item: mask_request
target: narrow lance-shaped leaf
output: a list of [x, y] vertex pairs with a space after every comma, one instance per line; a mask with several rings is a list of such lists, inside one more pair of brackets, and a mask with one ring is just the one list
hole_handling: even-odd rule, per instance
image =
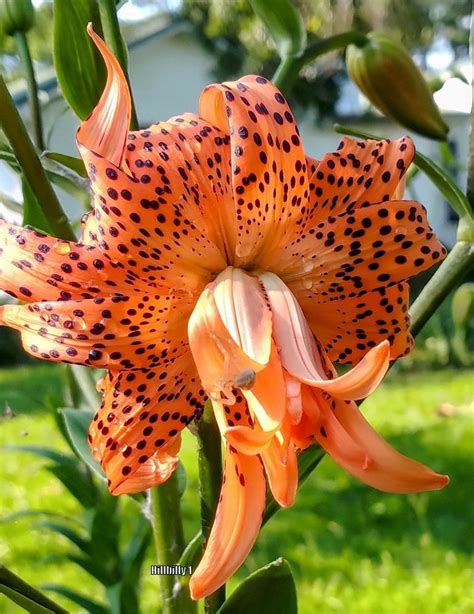
[[66, 167], [73, 171], [78, 175], [83, 178], [87, 178], [87, 172], [84, 163], [82, 159], [67, 155], [62, 153], [46, 151], [42, 156], [48, 159], [53, 160], [59, 163], [64, 167]]
[[87, 441], [87, 434], [89, 426], [93, 416], [91, 412], [68, 408], [64, 408], [59, 411], [63, 416], [67, 432], [74, 450], [80, 459], [83, 460], [94, 473], [103, 480], [104, 476], [99, 463], [93, 457]]
[[52, 234], [53, 231], [30, 186], [27, 180], [23, 176], [22, 181], [23, 203], [23, 226], [31, 226], [36, 229], [42, 231]]
[[267, 28], [275, 43], [279, 54], [281, 58], [292, 56], [298, 56], [302, 54], [306, 45], [306, 32], [303, 20], [298, 10], [290, 0], [273, 0], [270, 2], [267, 0], [249, 0], [252, 7], [257, 16], [261, 19]]
[[90, 614], [108, 614], [109, 610], [104, 606], [75, 591], [61, 585], [55, 584], [44, 584], [42, 588], [56, 593], [68, 599], [83, 609]]
[[282, 557], [249, 575], [235, 590], [225, 602], [219, 610], [219, 614], [246, 614], [250, 612], [257, 612], [261, 614], [297, 614], [297, 599], [296, 588], [289, 564]]
[[92, 0], [54, 0], [54, 61], [59, 84], [65, 98], [74, 112], [82, 119], [88, 116], [98, 101], [103, 90], [105, 82], [105, 70], [102, 62], [86, 31], [86, 27], [89, 22], [93, 23], [96, 32], [101, 33], [100, 23], [96, 3]]
[[4, 594], [12, 601], [32, 614], [58, 613], [59, 614], [66, 613], [67, 611], [37, 590], [8, 569], [0, 564], [0, 593]]

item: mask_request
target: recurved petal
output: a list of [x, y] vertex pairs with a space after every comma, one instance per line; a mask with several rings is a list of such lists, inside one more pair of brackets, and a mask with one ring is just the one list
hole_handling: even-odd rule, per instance
[[382, 380], [389, 366], [390, 356], [390, 343], [386, 340], [370, 350], [351, 370], [340, 376], [329, 380], [301, 380], [313, 387], [317, 388], [328, 393], [334, 398], [344, 400], [357, 400], [362, 399], [370, 395], [378, 386]]
[[223, 254], [213, 242], [214, 237], [204, 222], [199, 199], [209, 200], [211, 178], [204, 184], [202, 171], [196, 183], [188, 158], [196, 165], [195, 142], [183, 144], [179, 137], [186, 141], [186, 134], [180, 132], [179, 123], [167, 123], [152, 129], [128, 134], [130, 115], [130, 100], [127, 83], [116, 59], [100, 38], [88, 29], [106, 62], [108, 77], [104, 93], [92, 114], [80, 127], [77, 134], [78, 145], [89, 175], [96, 208], [85, 225], [83, 239], [85, 243], [97, 246], [111, 258], [122, 262], [130, 276], [137, 276], [151, 285], [200, 291], [211, 278], [211, 272], [224, 268], [225, 262]]
[[360, 297], [347, 298], [342, 301], [315, 304], [315, 297], [300, 297], [300, 303], [311, 330], [322, 344], [331, 360], [340, 363], [355, 363], [361, 359], [369, 349], [387, 338], [390, 343], [390, 356], [392, 360], [407, 354], [413, 346], [413, 340], [409, 330], [410, 320], [408, 312], [409, 296], [409, 284], [405, 282], [367, 293]]
[[0, 287], [13, 296], [26, 301], [82, 299], [113, 294], [119, 290], [134, 291], [134, 281], [129, 277], [121, 264], [110, 260], [94, 247], [55, 238], [28, 227], [24, 228], [6, 223], [0, 219]]
[[131, 494], [145, 491], [166, 481], [171, 475], [175, 469], [179, 461], [177, 454], [179, 451], [181, 443], [181, 435], [177, 435], [169, 444], [153, 454], [145, 461], [127, 478], [111, 491], [113, 495]]
[[201, 413], [205, 396], [188, 353], [180, 358], [169, 362], [166, 366], [159, 368], [112, 372], [105, 378], [103, 402], [90, 427], [89, 440], [94, 457], [100, 462], [109, 481], [109, 489], [114, 495], [146, 489], [165, 480], [174, 468], [177, 449], [170, 447], [174, 443], [179, 447], [179, 433], [195, 417]]
[[293, 443], [290, 439], [290, 432], [289, 428], [285, 426], [278, 436], [273, 437], [269, 446], [262, 451], [261, 457], [272, 494], [277, 503], [284, 508], [293, 505], [296, 495], [298, 484], [298, 466], [295, 447]]
[[[255, 374], [262, 370], [270, 358], [271, 338], [271, 324], [269, 308], [263, 302], [261, 290], [256, 279], [244, 274], [236, 276], [238, 283], [234, 288], [227, 270], [218, 276], [214, 282], [206, 287], [196, 304], [188, 323], [188, 332], [191, 350], [203, 384], [213, 399], [221, 401], [221, 392], [228, 401], [233, 398], [232, 388], [244, 387], [246, 379], [245, 375], [250, 373], [252, 381]], [[256, 318], [252, 308], [260, 317]], [[235, 312], [238, 305], [239, 313]]]
[[254, 455], [258, 454], [269, 445], [275, 431], [263, 431], [259, 424], [252, 419], [245, 399], [240, 390], [234, 390], [235, 403], [231, 405], [225, 405], [218, 401], [212, 401], [212, 405], [221, 434], [229, 444], [239, 452], [248, 455]]
[[6, 305], [0, 307], [0, 322], [21, 331], [25, 349], [34, 355], [47, 360], [68, 362], [112, 369], [126, 369], [152, 367], [166, 364], [172, 358], [176, 358], [189, 351], [186, 333], [186, 323], [194, 304], [189, 296], [155, 295], [150, 293], [146, 295], [99, 297], [92, 299], [42, 302], [23, 305]]
[[201, 599], [218, 589], [241, 565], [249, 553], [257, 537], [261, 525], [265, 502], [266, 485], [262, 466], [258, 456], [247, 456], [233, 452], [227, 445], [225, 465], [224, 481], [214, 522], [203, 557], [190, 580], [190, 591], [193, 599]]
[[358, 141], [344, 136], [336, 152], [328, 153], [322, 158], [310, 179], [310, 196], [305, 225], [312, 227], [325, 220], [328, 216], [340, 214], [347, 210], [356, 208], [365, 203], [374, 203], [398, 198], [399, 188], [405, 174], [413, 159], [415, 152], [414, 144], [408, 136], [395, 140], [384, 140], [380, 141], [370, 140]]
[[419, 203], [411, 201], [388, 201], [370, 205], [362, 205], [353, 211], [331, 217], [302, 235], [298, 240], [287, 246], [279, 256], [277, 273], [289, 287], [299, 300], [313, 298], [315, 304], [353, 298], [375, 290], [402, 282], [441, 261], [446, 252], [429, 226], [424, 207]]
[[278, 277], [271, 273], [264, 273], [260, 277], [265, 288], [272, 309], [274, 338], [279, 351], [283, 368], [297, 380], [326, 391], [336, 398], [356, 400], [369, 395], [378, 385], [387, 371], [390, 355], [390, 346], [388, 341], [384, 341], [367, 353], [357, 366], [343, 376], [335, 377], [334, 371], [327, 368], [327, 361], [322, 348], [317, 346], [301, 309], [292, 293]]
[[232, 182], [235, 202], [235, 215], [236, 237], [234, 266], [243, 266], [248, 263], [258, 263], [265, 253], [285, 237], [291, 235], [293, 229], [300, 221], [301, 209], [305, 207], [308, 194], [307, 165], [298, 130], [293, 116], [282, 94], [265, 77], [247, 76], [236, 82], [210, 85], [203, 92], [200, 99], [200, 115], [230, 136]]
[[272, 315], [266, 302], [264, 294], [257, 278], [249, 275], [240, 269], [228, 266], [223, 272], [219, 274], [211, 286], [220, 318], [234, 341], [249, 358], [259, 364], [265, 365], [269, 362], [271, 349]]
[[115, 56], [100, 37], [94, 32], [92, 24], [88, 24], [87, 29], [89, 35], [92, 39], [103, 57], [107, 70], [107, 79], [104, 91], [97, 105], [89, 117], [82, 123], [77, 132], [77, 140], [79, 148], [92, 151], [108, 160], [116, 166], [120, 167], [123, 156], [126, 137], [129, 129], [131, 113], [131, 100], [127, 82], [119, 63]]
[[273, 322], [273, 337], [277, 346], [284, 369], [299, 379], [325, 379], [325, 369], [302, 311], [293, 295], [286, 285], [275, 275], [267, 272], [259, 275], [271, 306]]
[[254, 417], [264, 431], [273, 432], [280, 427], [286, 412], [286, 392], [285, 383], [282, 366], [276, 345], [273, 342], [271, 356], [267, 365], [260, 371], [256, 374], [255, 381], [252, 386], [247, 389], [243, 388], [241, 392], [244, 396], [246, 400], [252, 416]]
[[334, 460], [355, 477], [373, 487], [386, 492], [399, 493], [409, 493], [436, 490], [445, 486], [449, 481], [447, 477], [436, 473], [429, 468], [398, 453], [371, 428], [353, 402], [333, 401], [335, 413], [319, 392], [313, 390], [309, 394], [312, 398], [305, 394], [309, 409], [313, 402], [319, 409], [319, 420], [315, 411], [313, 415], [315, 429], [314, 434], [318, 442]]

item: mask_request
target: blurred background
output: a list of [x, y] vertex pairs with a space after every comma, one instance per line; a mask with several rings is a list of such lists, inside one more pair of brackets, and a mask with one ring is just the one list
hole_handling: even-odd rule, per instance
[[[362, 406], [368, 420], [401, 451], [451, 476], [451, 485], [441, 492], [405, 497], [381, 494], [356, 482], [326, 458], [303, 487], [294, 509], [279, 512], [261, 534], [259, 541], [237, 579], [282, 554], [289, 560], [297, 581], [300, 612], [401, 614], [415, 609], [421, 614], [474, 613], [474, 507], [472, 497], [474, 482], [474, 403], [472, 371], [474, 360], [474, 285], [470, 279], [444, 303], [419, 336], [416, 350], [392, 369], [383, 386]], [[53, 408], [71, 405], [70, 376], [62, 366], [48, 365], [25, 357], [13, 332], [2, 328], [0, 334], [0, 560], [34, 585], [59, 584], [102, 604], [106, 599], [106, 585], [80, 563], [67, 535], [50, 527], [52, 514], [60, 513], [67, 527], [83, 526], [85, 501], [51, 470], [51, 456], [11, 447], [39, 445], [65, 453], [69, 449]], [[246, 0], [131, 0], [119, 3], [119, 18], [129, 49], [129, 71], [141, 126], [187, 111], [196, 111], [199, 94], [204, 85], [252, 72], [271, 76], [279, 61], [273, 45]], [[468, 55], [471, 0], [298, 0], [311, 42], [350, 29], [384, 31], [405, 44], [427, 78], [450, 131], [449, 142], [440, 144], [413, 134], [416, 146], [448, 171], [461, 189], [465, 189], [471, 90], [471, 63]], [[335, 122], [385, 137], [396, 137], [408, 132], [379, 114], [348, 78], [342, 52], [333, 52], [304, 67], [289, 99], [299, 120], [306, 152], [314, 158], [336, 148], [340, 137], [332, 128]], [[75, 133], [78, 122], [60, 93], [53, 64], [53, 2], [35, 0], [36, 24], [28, 35], [38, 82], [47, 150], [76, 156]], [[405, 197], [420, 200], [428, 208], [430, 221], [448, 249], [455, 241], [456, 215], [421, 172], [410, 179]], [[26, 85], [14, 38], [0, 34], [0, 67], [23, 118], [29, 122]], [[194, 439], [190, 433], [185, 438], [183, 461], [189, 485], [183, 497], [187, 538], [198, 529], [197, 477]], [[0, 216], [21, 224], [23, 193], [19, 176], [0, 160]], [[141, 612], [158, 612], [156, 578], [148, 576], [147, 565], [157, 562], [145, 540]], [[83, 196], [65, 184], [56, 190], [75, 225], [84, 212]], [[135, 516], [137, 503], [131, 498], [120, 498], [120, 541], [133, 542], [126, 520]], [[72, 612], [92, 611], [91, 602], [75, 603], [57, 597]], [[0, 613], [19, 611], [0, 594]], [[415, 289], [426, 282], [426, 277], [414, 282]]]

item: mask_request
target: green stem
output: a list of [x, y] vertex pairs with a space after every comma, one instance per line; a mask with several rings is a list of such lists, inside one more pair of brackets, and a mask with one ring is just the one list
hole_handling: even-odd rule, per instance
[[[185, 546], [177, 473], [175, 471], [167, 481], [151, 490], [152, 525], [155, 547], [158, 560], [156, 564], [171, 566], [177, 565]], [[163, 614], [195, 614], [195, 605], [182, 587], [176, 575], [168, 574], [159, 575], [162, 610]]]
[[51, 185], [48, 180], [35, 149], [2, 76], [0, 74], [0, 125], [8, 139], [24, 175], [37, 199], [40, 206], [46, 217], [54, 233], [59, 237], [64, 239], [75, 240], [74, 233]]
[[[469, 148], [468, 153], [468, 166], [467, 189], [467, 197], [472, 211], [474, 212], [474, 79], [471, 84], [471, 88], [473, 95], [471, 106], [470, 122]], [[471, 61], [474, 65], [474, 19], [471, 19], [470, 46]]]
[[301, 61], [301, 57], [293, 56], [287, 56], [282, 58], [280, 63], [272, 79], [273, 84], [287, 96], [290, 91], [303, 65]]
[[[207, 402], [203, 415], [198, 425], [198, 456], [201, 510], [202, 541], [204, 549], [213, 523], [221, 489], [223, 476], [222, 460], [221, 437], [214, 415], [211, 403]], [[225, 601], [225, 585], [205, 599], [205, 614], [214, 614]]]
[[351, 44], [362, 46], [366, 44], [367, 40], [366, 35], [356, 31], [349, 31], [337, 34], [307, 46], [301, 58], [303, 65], [312, 61], [322, 55], [338, 49], [344, 48]]
[[29, 106], [36, 146], [41, 150], [45, 149], [43, 134], [42, 118], [38, 95], [38, 89], [32, 60], [25, 31], [16, 31], [15, 38], [19, 55], [25, 71]]
[[300, 71], [304, 65], [313, 61], [322, 55], [338, 49], [345, 48], [350, 44], [354, 44], [360, 46], [366, 44], [367, 38], [364, 34], [354, 31], [350, 31], [341, 33], [316, 42], [308, 46], [301, 56], [289, 56], [282, 58], [281, 62], [272, 80], [275, 85], [286, 94], [290, 91]]
[[5, 567], [0, 564], [0, 593], [4, 594], [12, 601], [28, 612], [52, 612], [56, 614], [67, 614], [67, 610], [57, 604], [38, 590], [24, 581]]
[[102, 27], [105, 41], [113, 52], [120, 64], [124, 72], [129, 88], [132, 103], [131, 130], [139, 130], [139, 125], [135, 105], [132, 93], [128, 71], [128, 53], [127, 48], [120, 30], [117, 14], [116, 4], [114, 0], [98, 0], [99, 9]]
[[445, 260], [441, 265], [417, 298], [413, 304], [410, 313], [412, 322], [411, 327], [411, 332], [415, 336], [420, 332], [426, 323], [444, 300], [449, 294], [453, 290], [458, 286], [460, 282], [474, 266], [474, 243], [467, 241], [458, 241]]

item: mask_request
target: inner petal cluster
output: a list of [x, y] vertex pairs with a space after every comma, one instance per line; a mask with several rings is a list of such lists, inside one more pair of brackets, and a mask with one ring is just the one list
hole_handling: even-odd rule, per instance
[[[291, 292], [275, 274], [267, 272], [249, 273], [237, 268], [227, 267], [202, 293], [189, 320], [188, 330], [190, 346], [202, 384], [213, 404], [222, 433], [232, 445], [246, 453], [266, 450], [272, 441], [293, 446], [291, 432], [300, 426], [304, 415], [302, 385], [342, 400], [353, 400], [367, 396], [379, 383], [387, 369], [390, 351], [388, 342], [383, 342], [377, 346], [350, 372], [338, 377], [324, 350], [312, 333], [297, 301]], [[245, 410], [229, 419], [229, 408], [238, 403], [238, 397], [244, 401]]]

